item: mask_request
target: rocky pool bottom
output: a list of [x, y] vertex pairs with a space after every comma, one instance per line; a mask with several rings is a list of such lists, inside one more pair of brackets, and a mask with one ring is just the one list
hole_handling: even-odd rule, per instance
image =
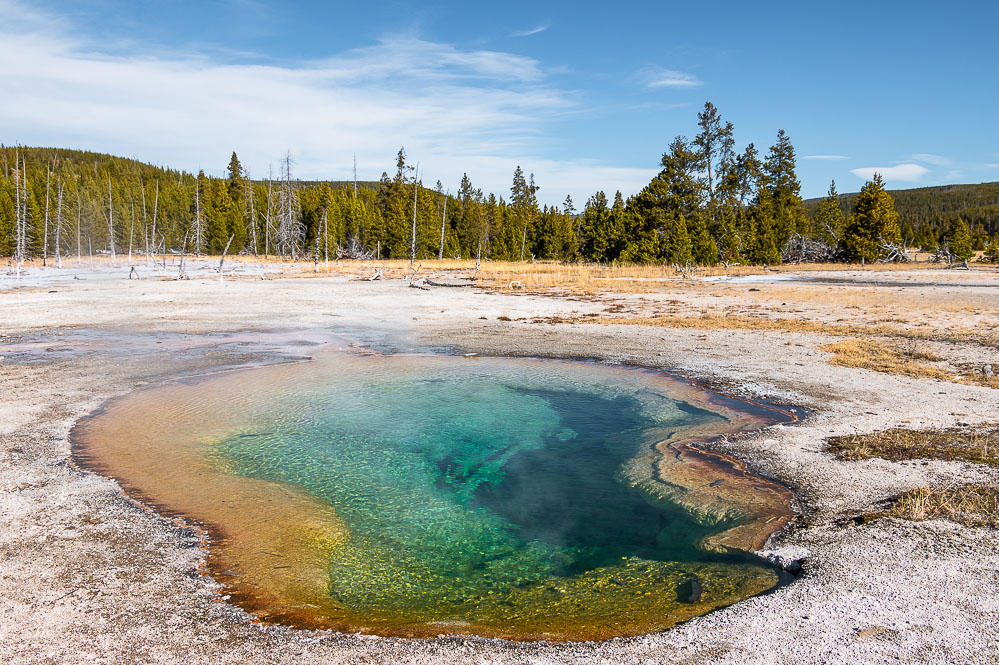
[[160, 511], [202, 524], [210, 534], [209, 569], [233, 601], [265, 620], [306, 627], [401, 636], [467, 633], [516, 639], [589, 640], [649, 633], [774, 587], [779, 579], [772, 568], [749, 554], [792, 517], [792, 497], [785, 488], [752, 475], [732, 459], [698, 450], [687, 443], [757, 429], [782, 418], [779, 413], [700, 390], [662, 372], [570, 361], [365, 354], [340, 350], [320, 352], [314, 361], [236, 371], [144, 389], [113, 402], [73, 430], [74, 456], [78, 463], [115, 477], [131, 495]]

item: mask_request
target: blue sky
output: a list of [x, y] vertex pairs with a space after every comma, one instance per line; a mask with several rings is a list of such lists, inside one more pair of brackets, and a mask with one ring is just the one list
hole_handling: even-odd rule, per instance
[[948, 2], [672, 2], [338, 3], [229, 0], [139, 2], [120, 0], [0, 0], [0, 142], [103, 150], [177, 168], [221, 173], [233, 149], [258, 178], [290, 149], [300, 178], [348, 179], [356, 153], [360, 178], [373, 179], [393, 167], [395, 151], [403, 144], [427, 185], [439, 180], [453, 192], [464, 171], [483, 190], [506, 194], [516, 164], [536, 174], [541, 201], [558, 204], [570, 193], [579, 207], [596, 189], [634, 194], [655, 173], [659, 157], [675, 134], [696, 134], [696, 112], [710, 99], [733, 124], [740, 149], [750, 140], [765, 150], [782, 127], [794, 142], [805, 197], [822, 195], [834, 177], [841, 192], [856, 191], [876, 169], [895, 187], [999, 180], [999, 49], [995, 48], [999, 2]]

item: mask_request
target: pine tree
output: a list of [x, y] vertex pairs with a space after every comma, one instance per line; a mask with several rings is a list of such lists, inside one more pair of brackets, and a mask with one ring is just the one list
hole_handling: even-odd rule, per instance
[[731, 161], [734, 128], [731, 122], [723, 123], [716, 107], [710, 102], [705, 102], [703, 111], [698, 114], [698, 125], [702, 130], [695, 138], [693, 143], [697, 147], [701, 167], [705, 170], [707, 195], [709, 212], [714, 208], [716, 185], [726, 162]]
[[525, 180], [523, 171], [519, 165], [515, 169], [511, 191], [511, 197], [510, 201], [515, 217], [515, 225], [520, 234], [519, 253], [519, 260], [524, 261], [529, 239], [533, 242], [533, 228], [534, 214], [537, 209], [536, 193], [540, 187], [535, 186], [533, 172], [530, 176], [529, 180]]
[[781, 259], [778, 247], [778, 239], [779, 235], [775, 227], [774, 206], [773, 196], [770, 189], [762, 186], [758, 191], [755, 201], [748, 211], [748, 227], [746, 233], [746, 244], [744, 256], [749, 262], [760, 265], [775, 265], [780, 263]]
[[989, 262], [995, 264], [999, 264], [999, 237], [993, 236], [989, 240], [985, 247], [983, 258]]
[[702, 265], [714, 265], [718, 263], [719, 257], [719, 251], [717, 243], [710, 233], [702, 215], [697, 217], [688, 226], [687, 230], [691, 245], [691, 258], [694, 263]]
[[882, 257], [885, 243], [897, 244], [902, 241], [893, 199], [885, 190], [883, 180], [880, 174], [875, 174], [873, 180], [865, 184], [858, 195], [845, 231], [844, 244], [848, 256], [853, 260], [864, 260], [873, 261]]
[[958, 260], [965, 262], [974, 256], [974, 252], [972, 238], [966, 222], [963, 219], [959, 218], [953, 222], [948, 244], [951, 252]]
[[794, 148], [785, 132], [782, 128], [778, 131], [776, 143], [771, 147], [765, 162], [765, 170], [773, 201], [773, 214], [776, 245], [781, 248], [793, 233], [803, 233], [807, 231], [807, 221], [800, 193], [800, 186], [795, 169], [796, 164]]
[[836, 188], [834, 179], [830, 184], [827, 196], [820, 204], [816, 217], [816, 225], [815, 234], [829, 244], [835, 246], [839, 246], [842, 238], [846, 220]]
[[242, 197], [244, 172], [243, 168], [237, 156], [236, 152], [233, 152], [227, 169], [228, 187], [231, 200], [236, 201]]
[[662, 232], [662, 258], [666, 263], [679, 266], [686, 266], [691, 264], [693, 260], [691, 239], [688, 230], [687, 220], [678, 212], [672, 212], [666, 215], [657, 210], [658, 225]]

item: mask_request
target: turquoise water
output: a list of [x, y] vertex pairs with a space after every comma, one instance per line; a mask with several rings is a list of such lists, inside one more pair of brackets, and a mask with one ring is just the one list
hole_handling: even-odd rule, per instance
[[622, 465], [676, 429], [721, 420], [718, 415], [690, 407], [653, 390], [621, 370], [610, 379], [567, 363], [451, 361], [412, 363], [336, 377], [317, 386], [312, 382], [279, 395], [245, 429], [213, 446], [216, 462], [241, 475], [295, 484], [330, 503], [349, 528], [350, 538], [335, 551], [329, 566], [332, 599], [346, 609], [376, 616], [410, 616], [417, 620], [468, 616], [476, 607], [555, 578], [571, 578], [597, 569], [638, 561], [706, 561], [708, 556], [693, 546], [708, 531], [681, 512], [634, 489], [621, 476]]

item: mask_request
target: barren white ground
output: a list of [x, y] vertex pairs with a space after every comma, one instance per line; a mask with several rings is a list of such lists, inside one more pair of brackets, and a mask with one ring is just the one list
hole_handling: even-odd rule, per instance
[[[971, 481], [999, 482], [995, 469], [943, 462], [842, 462], [822, 450], [829, 435], [901, 426], [926, 427], [999, 420], [999, 390], [831, 366], [817, 346], [834, 338], [819, 335], [530, 322], [532, 318], [601, 312], [607, 301], [482, 292], [474, 289], [411, 290], [404, 281], [356, 282], [343, 277], [221, 281], [205, 273], [189, 281], [126, 280], [127, 269], [116, 272], [32, 275], [20, 282], [0, 276], [0, 569], [0, 663], [19, 663], [999, 663], [999, 533], [938, 521], [915, 523], [883, 519], [856, 526], [848, 519], [876, 508], [878, 502], [907, 488]], [[73, 423], [115, 396], [174, 375], [309, 352], [308, 342], [336, 330], [390, 350], [441, 345], [465, 352], [599, 358], [669, 369], [739, 395], [782, 400], [811, 410], [802, 424], [772, 429], [720, 446], [797, 491], [804, 516], [794, 528], [776, 538], [771, 547], [807, 549], [804, 573], [792, 584], [657, 634], [595, 644], [519, 644], [473, 638], [383, 639], [261, 625], [217, 595], [216, 585], [199, 571], [204, 555], [194, 531], [133, 505], [113, 481], [71, 466], [67, 436]], [[695, 311], [711, 298], [739, 302], [748, 286], [733, 294], [674, 289], [662, 294], [622, 295], [617, 300], [645, 312], [664, 306]], [[982, 272], [966, 277], [962, 293], [980, 293], [983, 311], [960, 316], [972, 325], [994, 325], [999, 275]], [[995, 348], [941, 343], [936, 350], [957, 362], [996, 363]], [[953, 277], [941, 273], [920, 292], [945, 296]], [[869, 275], [837, 272], [852, 290]], [[218, 332], [269, 331], [271, 335], [226, 337]], [[899, 273], [898, 280], [930, 278]]]

